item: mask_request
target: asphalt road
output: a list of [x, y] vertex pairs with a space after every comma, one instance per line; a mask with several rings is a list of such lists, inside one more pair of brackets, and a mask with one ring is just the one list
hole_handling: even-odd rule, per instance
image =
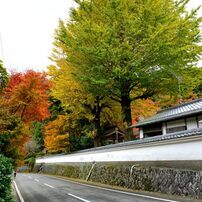
[[22, 197], [21, 202], [80, 202], [175, 202], [171, 200], [160, 199], [148, 196], [140, 195], [132, 193], [115, 190], [104, 188], [96, 187], [91, 185], [87, 185], [70, 181], [52, 177], [36, 174], [20, 174], [18, 173], [16, 179], [15, 177], [15, 182]]

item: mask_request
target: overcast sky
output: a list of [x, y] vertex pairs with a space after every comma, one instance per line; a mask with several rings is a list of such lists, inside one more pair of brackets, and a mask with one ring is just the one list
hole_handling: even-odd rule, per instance
[[[3, 58], [4, 66], [11, 70], [12, 69], [18, 71], [23, 71], [27, 69], [41, 70], [45, 70], [47, 66], [51, 63], [48, 58], [51, 53], [54, 31], [58, 24], [58, 19], [60, 18], [64, 20], [68, 18], [68, 14], [69, 8], [73, 6], [73, 0], [0, 0], [0, 58]], [[202, 4], [202, 0], [191, 0], [189, 8], [196, 7]], [[202, 17], [202, 9], [201, 7], [199, 14]]]

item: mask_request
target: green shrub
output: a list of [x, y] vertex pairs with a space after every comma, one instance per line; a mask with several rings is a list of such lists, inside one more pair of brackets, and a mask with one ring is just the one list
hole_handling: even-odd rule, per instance
[[12, 168], [11, 160], [4, 156], [0, 154], [0, 202], [12, 202], [11, 187], [11, 182]]

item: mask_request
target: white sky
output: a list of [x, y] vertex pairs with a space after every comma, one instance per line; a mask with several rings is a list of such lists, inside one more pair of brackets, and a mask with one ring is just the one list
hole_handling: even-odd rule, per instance
[[51, 62], [48, 58], [51, 54], [54, 31], [57, 27], [59, 18], [63, 19], [63, 20], [67, 19], [68, 15], [69, 8], [73, 6], [73, 0], [0, 0], [0, 30], [1, 38], [3, 49], [3, 56], [0, 48], [0, 58], [3, 58], [4, 66], [9, 69], [13, 69], [18, 71], [22, 71], [26, 69], [44, 70]]
[[[58, 19], [60, 18], [64, 20], [68, 18], [68, 14], [69, 8], [73, 6], [73, 0], [0, 0], [0, 59], [2, 59], [5, 67], [10, 70], [14, 69], [18, 71], [23, 71], [27, 69], [41, 70], [45, 70], [46, 68], [51, 62], [48, 58], [51, 54], [54, 31], [58, 24]], [[202, 0], [191, 0], [188, 8], [194, 8], [202, 4]], [[199, 16], [202, 16], [202, 7], [199, 12]]]

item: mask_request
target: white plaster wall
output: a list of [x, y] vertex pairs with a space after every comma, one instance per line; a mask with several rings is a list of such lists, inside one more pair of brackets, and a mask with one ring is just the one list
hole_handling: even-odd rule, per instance
[[197, 124], [196, 117], [190, 117], [192, 118], [188, 118], [186, 119], [187, 125], [187, 130], [192, 129], [194, 129], [198, 127]]
[[37, 159], [35, 163], [44, 163], [79, 162], [113, 162], [120, 161], [118, 162], [131, 161], [170, 161], [175, 160], [173, 161], [180, 160], [202, 160], [202, 140], [194, 141], [190, 141], [184, 142], [174, 142], [171, 144], [163, 145], [159, 145], [139, 147], [136, 145], [132, 148], [120, 150], [120, 148], [115, 151], [105, 150], [107, 151], [94, 151], [68, 155], [54, 157], [50, 157], [42, 159]]

